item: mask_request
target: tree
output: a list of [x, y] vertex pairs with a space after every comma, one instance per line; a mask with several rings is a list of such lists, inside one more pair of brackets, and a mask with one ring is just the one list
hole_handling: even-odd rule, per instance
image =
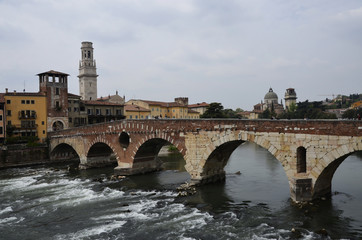
[[205, 112], [199, 117], [204, 118], [225, 118], [223, 110], [224, 108], [221, 103], [213, 102], [214, 103], [210, 103]]
[[358, 113], [361, 117], [362, 115], [362, 108], [358, 108], [360, 109], [349, 109], [343, 113], [342, 118], [353, 119], [359, 118], [358, 117]]

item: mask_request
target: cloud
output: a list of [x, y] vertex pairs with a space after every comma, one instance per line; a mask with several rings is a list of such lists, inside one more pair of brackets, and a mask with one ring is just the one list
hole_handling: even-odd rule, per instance
[[315, 99], [320, 88], [325, 88], [326, 81], [331, 92], [339, 92], [346, 94], [357, 91], [360, 84], [362, 57], [360, 53], [362, 49], [361, 15], [362, 9], [360, 1], [354, 0], [343, 2], [332, 0], [310, 1], [284, 0], [268, 1], [230, 0], [226, 1], [210, 0], [169, 0], [116, 0], [98, 1], [94, 0], [62, 1], [36, 0], [19, 0], [15, 1], [0, 1], [0, 84], [9, 88], [22, 90], [25, 80], [31, 84], [27, 84], [27, 90], [38, 91], [37, 78], [33, 75], [52, 69], [70, 74], [69, 88], [71, 92], [78, 93], [78, 62], [80, 58], [81, 41], [92, 41], [95, 49], [95, 57], [97, 64], [99, 95], [107, 95], [117, 89], [128, 97], [136, 96], [140, 98], [169, 101], [178, 96], [189, 96], [190, 102], [203, 101], [221, 101], [225, 107], [250, 109], [263, 98], [271, 85], [281, 98], [286, 88], [294, 87], [298, 95], [298, 100]]

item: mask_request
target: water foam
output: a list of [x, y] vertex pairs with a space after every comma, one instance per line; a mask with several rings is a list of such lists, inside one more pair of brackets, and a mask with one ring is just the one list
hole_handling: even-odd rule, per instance
[[59, 235], [57, 235], [53, 238], [58, 239], [77, 239], [75, 240], [87, 238], [89, 237], [101, 235], [103, 233], [110, 233], [110, 232], [123, 226], [126, 222], [127, 221], [112, 221], [112, 222], [98, 226], [87, 228], [74, 233]]
[[5, 213], [12, 212], [13, 210], [11, 206], [7, 207], [4, 209], [0, 211], [0, 215], [4, 214]]

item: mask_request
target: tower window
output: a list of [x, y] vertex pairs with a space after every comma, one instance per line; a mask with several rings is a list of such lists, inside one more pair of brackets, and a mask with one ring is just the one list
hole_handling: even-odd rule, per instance
[[59, 88], [56, 88], [56, 93], [54, 94], [59, 95]]
[[89, 50], [88, 53], [88, 58], [91, 58], [91, 54]]

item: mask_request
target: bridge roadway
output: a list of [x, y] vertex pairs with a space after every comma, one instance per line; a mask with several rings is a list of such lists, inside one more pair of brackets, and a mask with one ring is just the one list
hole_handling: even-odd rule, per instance
[[242, 143], [246, 141], [253, 142], [266, 149], [282, 164], [289, 181], [291, 197], [295, 202], [308, 201], [331, 194], [331, 185], [333, 174], [346, 157], [354, 152], [362, 150], [362, 121], [312, 120], [240, 120], [218, 119], [197, 120], [169, 119], [156, 119], [152, 120], [125, 120], [92, 125], [49, 133], [51, 160], [68, 159], [72, 158], [79, 159], [81, 168], [98, 167], [117, 161], [118, 166], [114, 169], [117, 174], [129, 175], [158, 170], [160, 166], [157, 156], [160, 149], [166, 144], [171, 144], [175, 145], [184, 158], [186, 163], [185, 168], [190, 175], [192, 181], [200, 184], [222, 180], [225, 178], [224, 168], [232, 152]]

